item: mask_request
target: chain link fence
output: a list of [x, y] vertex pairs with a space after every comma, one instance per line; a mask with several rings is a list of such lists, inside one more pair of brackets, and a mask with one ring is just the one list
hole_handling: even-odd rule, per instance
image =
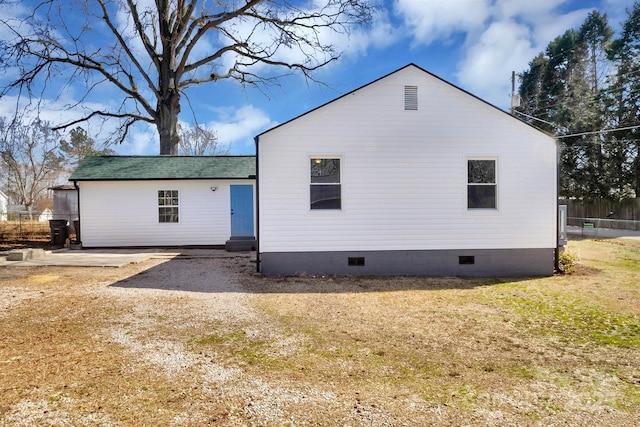
[[640, 231], [640, 198], [628, 199], [618, 202], [606, 200], [582, 201], [584, 200], [561, 199], [559, 204], [567, 206], [568, 225], [581, 226], [585, 223], [591, 223], [600, 228], [607, 228]]
[[50, 227], [48, 221], [40, 222], [30, 219], [28, 214], [0, 214], [0, 216], [3, 220], [0, 221], [0, 240], [31, 239], [36, 239], [40, 240], [49, 238], [50, 234]]

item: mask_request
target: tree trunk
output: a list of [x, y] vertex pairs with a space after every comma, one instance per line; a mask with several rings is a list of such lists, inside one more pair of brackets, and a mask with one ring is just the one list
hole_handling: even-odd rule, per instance
[[[180, 93], [178, 87], [180, 76], [176, 69], [176, 38], [173, 33], [171, 2], [167, 0], [156, 0], [159, 16], [159, 34], [162, 41], [162, 51], [159, 60], [158, 90], [159, 94], [158, 98], [156, 122], [160, 139], [160, 155], [168, 155], [177, 156], [180, 140], [178, 133], [178, 115], [180, 111]], [[178, 2], [179, 7], [183, 2]]]
[[180, 96], [178, 92], [174, 90], [169, 90], [169, 94], [158, 103], [158, 114], [156, 123], [160, 139], [160, 155], [169, 155], [174, 156], [178, 154], [180, 139], [178, 132], [178, 115], [180, 111]]

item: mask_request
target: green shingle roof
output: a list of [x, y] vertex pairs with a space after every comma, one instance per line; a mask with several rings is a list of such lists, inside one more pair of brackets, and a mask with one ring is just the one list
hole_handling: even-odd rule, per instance
[[182, 179], [240, 179], [255, 178], [256, 172], [256, 165], [255, 156], [92, 156], [84, 159], [70, 177], [69, 181], [102, 181], [125, 180], [159, 180]]

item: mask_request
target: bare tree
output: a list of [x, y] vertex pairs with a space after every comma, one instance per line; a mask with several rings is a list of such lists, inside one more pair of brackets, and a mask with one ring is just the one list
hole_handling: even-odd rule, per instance
[[179, 153], [185, 156], [225, 155], [229, 153], [229, 146], [220, 142], [215, 132], [199, 125], [195, 127], [179, 131], [181, 139]]
[[[25, 6], [11, 16], [0, 19], [0, 34], [9, 34], [0, 44], [3, 51], [0, 72], [11, 72], [19, 76], [1, 90], [0, 95], [17, 94], [35, 99], [54, 86], [63, 91], [72, 83], [84, 82], [86, 90], [83, 98], [69, 108], [77, 107], [107, 85], [121, 93], [116, 106], [89, 109], [81, 118], [59, 124], [56, 129], [66, 128], [97, 117], [118, 120], [118, 138], [122, 143], [134, 122], [145, 122], [156, 126], [160, 137], [160, 154], [177, 155], [179, 145], [178, 120], [183, 95], [189, 87], [228, 78], [263, 90], [284, 75], [298, 71], [313, 81], [312, 72], [337, 59], [340, 54], [330, 40], [334, 34], [347, 35], [355, 26], [369, 23], [373, 7], [370, 0], [321, 0], [305, 2], [290, 0], [108, 0], [38, 0], [19, 3], [15, 0], [0, 0], [0, 4]], [[65, 84], [60, 85], [60, 76], [65, 76]]]
[[38, 200], [46, 195], [47, 189], [56, 182], [63, 167], [63, 160], [57, 153], [59, 137], [58, 133], [52, 130], [47, 123], [38, 120], [28, 125], [7, 125], [3, 120], [0, 124], [2, 138], [0, 142], [0, 162], [5, 170], [8, 180], [7, 186], [8, 194], [17, 204], [24, 205], [31, 220], [33, 207]]

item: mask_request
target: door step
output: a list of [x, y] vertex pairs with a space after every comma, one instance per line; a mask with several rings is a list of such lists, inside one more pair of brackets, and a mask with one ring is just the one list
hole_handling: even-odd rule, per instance
[[225, 244], [225, 250], [229, 252], [233, 252], [252, 251], [256, 249], [256, 240], [254, 236], [235, 236], [227, 240]]

